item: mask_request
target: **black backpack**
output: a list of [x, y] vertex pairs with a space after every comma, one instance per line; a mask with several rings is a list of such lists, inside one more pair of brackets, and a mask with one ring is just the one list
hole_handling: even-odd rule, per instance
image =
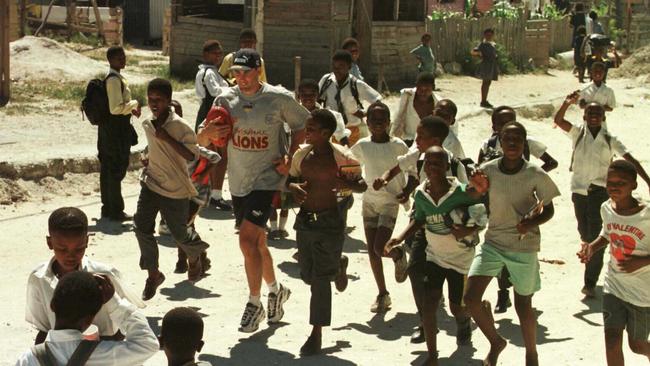
[[[114, 73], [110, 73], [103, 79], [93, 79], [88, 82], [86, 89], [85, 96], [81, 103], [82, 119], [84, 114], [88, 119], [91, 124], [96, 126], [103, 122], [106, 122], [110, 117], [110, 112], [106, 87], [106, 81], [110, 76], [120, 77]], [[124, 86], [120, 79], [122, 90], [123, 92]]]

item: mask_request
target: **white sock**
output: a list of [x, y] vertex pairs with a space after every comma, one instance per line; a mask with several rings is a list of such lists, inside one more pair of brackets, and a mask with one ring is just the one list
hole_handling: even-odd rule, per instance
[[279, 226], [280, 230], [285, 230], [286, 224], [288, 220], [288, 217], [286, 217], [280, 216], [279, 221]]
[[276, 220], [270, 220], [270, 226], [272, 231], [274, 231], [278, 230], [278, 221]]
[[276, 281], [272, 282], [274, 283], [268, 284], [267, 285], [269, 289], [269, 292], [273, 293], [277, 293], [279, 290], [279, 283]]
[[211, 198], [217, 200], [218, 200], [222, 199], [222, 190], [213, 189], [211, 192]]
[[259, 294], [258, 296], [249, 295], [249, 302], [257, 306], [261, 305], [261, 302]]

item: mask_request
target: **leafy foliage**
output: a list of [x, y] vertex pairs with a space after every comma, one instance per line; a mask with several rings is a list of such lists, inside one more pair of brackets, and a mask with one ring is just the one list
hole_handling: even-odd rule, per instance
[[487, 12], [487, 15], [499, 18], [511, 19], [515, 19], [519, 17], [520, 13], [518, 9], [505, 0], [501, 0], [493, 5], [492, 9]]

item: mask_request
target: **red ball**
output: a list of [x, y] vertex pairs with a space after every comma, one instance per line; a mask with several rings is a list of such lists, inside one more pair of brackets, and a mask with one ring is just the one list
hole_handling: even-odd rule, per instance
[[[218, 106], [212, 106], [208, 113], [206, 117], [206, 122], [215, 121], [214, 123], [221, 125], [228, 125], [233, 126], [233, 122], [230, 114], [225, 108]], [[228, 140], [230, 137], [230, 133], [228, 136], [218, 139], [211, 139], [213, 145], [219, 147], [223, 147], [227, 146]]]

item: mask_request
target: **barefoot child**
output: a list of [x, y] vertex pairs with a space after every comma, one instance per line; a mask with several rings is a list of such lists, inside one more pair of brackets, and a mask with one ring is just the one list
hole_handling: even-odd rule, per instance
[[[456, 320], [457, 326], [457, 344], [468, 345], [471, 339], [470, 314], [461, 304], [464, 288], [465, 276], [474, 256], [474, 246], [464, 244], [459, 241], [467, 236], [476, 235], [487, 220], [485, 208], [481, 205], [482, 210], [476, 210], [472, 218], [476, 221], [477, 225], [471, 227], [451, 223], [451, 216], [457, 210], [466, 209], [470, 206], [478, 203], [482, 193], [459, 182], [457, 178], [446, 176], [449, 165], [447, 153], [442, 147], [434, 146], [426, 150], [424, 168], [428, 179], [416, 189], [414, 208], [415, 213], [414, 218], [403, 232], [386, 244], [386, 249], [392, 252], [394, 246], [399, 245], [404, 239], [413, 235], [422, 227], [426, 227], [426, 263], [423, 269], [425, 276], [421, 277], [423, 290], [421, 309], [421, 315], [429, 356], [426, 365], [437, 365], [436, 314], [442, 294], [442, 288], [444, 281], [448, 281], [450, 309]], [[478, 188], [486, 190], [486, 180], [477, 175]]]
[[[391, 237], [399, 209], [400, 200], [396, 197], [401, 194], [406, 184], [404, 174], [400, 174], [380, 190], [367, 190], [363, 195], [362, 213], [370, 263], [379, 292], [370, 310], [375, 313], [389, 311], [391, 304], [391, 299], [385, 283], [382, 260], [384, 246], [387, 241]], [[375, 102], [367, 109], [367, 124], [372, 136], [361, 139], [351, 148], [351, 152], [363, 167], [363, 176], [365, 181], [373, 181], [397, 163], [397, 157], [408, 153], [408, 148], [402, 140], [389, 136], [387, 130], [390, 123], [390, 109], [381, 102]], [[395, 268], [395, 276], [398, 281], [405, 279], [407, 266], [407, 257], [397, 249], [391, 253]]]
[[650, 360], [650, 344], [647, 339], [650, 334], [650, 325], [647, 320], [650, 316], [650, 243], [647, 233], [650, 233], [650, 210], [646, 204], [635, 199], [631, 194], [637, 187], [637, 172], [634, 165], [624, 160], [616, 160], [610, 164], [607, 174], [607, 189], [610, 199], [602, 205], [600, 210], [603, 221], [603, 229], [599, 237], [589, 244], [584, 243], [578, 255], [583, 263], [588, 263], [594, 254], [603, 250], [609, 244], [610, 259], [604, 282], [603, 308], [605, 340], [607, 363], [610, 366], [624, 365], [622, 346], [624, 329], [627, 329], [629, 345], [633, 352], [644, 356]]
[[[89, 242], [88, 229], [88, 219], [84, 212], [77, 208], [71, 207], [64, 207], [54, 210], [48, 220], [48, 230], [49, 234], [46, 238], [48, 247], [53, 251], [53, 257], [48, 261], [41, 264], [33, 270], [28, 279], [27, 287], [26, 320], [39, 330], [34, 344], [39, 344], [44, 341], [48, 331], [55, 328], [55, 314], [50, 306], [54, 290], [61, 277], [70, 272], [81, 271], [105, 275], [109, 278], [119, 296], [125, 298], [138, 307], [144, 307], [144, 303], [123, 286], [120, 274], [115, 268], [90, 259], [84, 255]], [[102, 306], [92, 321], [98, 328], [98, 333], [102, 339], [123, 339], [123, 335], [119, 330], [119, 324], [112, 321], [107, 307]]]
[[481, 62], [478, 67], [478, 77], [482, 80], [481, 91], [481, 99], [480, 106], [486, 108], [492, 108], [492, 104], [489, 103], [487, 99], [491, 82], [498, 80], [498, 76], [499, 72], [497, 60], [497, 54], [494, 41], [493, 40], [495, 32], [492, 28], [484, 29], [482, 42], [475, 48], [471, 52], [472, 56], [479, 57], [481, 58]]
[[300, 350], [301, 355], [313, 355], [321, 352], [322, 328], [331, 324], [331, 280], [335, 281], [337, 290], [342, 291], [347, 287], [347, 258], [341, 255], [344, 241], [344, 231], [345, 227], [337, 200], [337, 190], [346, 189], [361, 193], [367, 188], [359, 173], [348, 176], [346, 170], [358, 168], [358, 164], [344, 148], [330, 142], [331, 135], [336, 128], [336, 120], [330, 111], [323, 109], [313, 110], [307, 122], [305, 138], [308, 145], [300, 149], [294, 154], [287, 184], [297, 203], [301, 205], [294, 227], [297, 239], [302, 279], [311, 286], [310, 313], [310, 323], [314, 327], [311, 334]]
[[[555, 116], [555, 124], [565, 131], [572, 140], [573, 151], [570, 164], [572, 200], [578, 225], [581, 242], [590, 243], [597, 239], [602, 229], [602, 219], [600, 215], [600, 207], [607, 199], [606, 183], [608, 167], [615, 155], [631, 162], [645, 182], [650, 186], [650, 179], [641, 165], [630, 153], [626, 146], [615, 136], [611, 135], [606, 129], [602, 128], [602, 124], [605, 119], [605, 110], [600, 104], [591, 102], [585, 107], [583, 118], [585, 123], [580, 125], [571, 124], [564, 117], [567, 110], [571, 104], [577, 104], [580, 92], [576, 91], [566, 97], [562, 105]], [[586, 264], [582, 292], [587, 297], [595, 297], [595, 289], [603, 264], [603, 251], [597, 251]]]
[[199, 152], [195, 133], [188, 123], [171, 110], [172, 87], [168, 80], [154, 79], [147, 86], [148, 105], [153, 115], [142, 123], [148, 142], [148, 164], [143, 170], [141, 176], [141, 190], [134, 220], [136, 237], [140, 248], [140, 268], [148, 271], [148, 275], [142, 295], [142, 300], [149, 300], [156, 294], [156, 290], [165, 279], [163, 273], [159, 271], [158, 248], [154, 234], [156, 214], [160, 211], [178, 245], [188, 257], [188, 281], [198, 281], [203, 273], [201, 259], [208, 246], [188, 223], [189, 199], [198, 194], [189, 176], [187, 163], [198, 159]]
[[[486, 163], [480, 168], [489, 180], [489, 221], [484, 243], [477, 252], [469, 271], [466, 291], [464, 302], [470, 310], [472, 317], [488, 340], [491, 347], [483, 365], [496, 366], [498, 357], [508, 342], [496, 331], [489, 302], [481, 299], [492, 278], [498, 276], [504, 267], [508, 269], [515, 293], [515, 307], [520, 321], [522, 334], [526, 350], [526, 366], [538, 366], [536, 343], [536, 320], [532, 305], [533, 294], [541, 288], [539, 265], [537, 257], [541, 240], [539, 226], [551, 219], [554, 213], [554, 206], [552, 200], [560, 194], [558, 189], [547, 173], [537, 166], [526, 161], [522, 156], [527, 135], [524, 126], [516, 122], [509, 122], [503, 128], [500, 136], [504, 156]], [[543, 206], [541, 213], [533, 214], [531, 207]]]
[[168, 362], [168, 366], [209, 366], [211, 363], [195, 360], [196, 353], [201, 351], [204, 344], [203, 338], [204, 326], [203, 320], [196, 310], [188, 307], [178, 307], [167, 312], [163, 318], [159, 338], [160, 347], [164, 352]]

